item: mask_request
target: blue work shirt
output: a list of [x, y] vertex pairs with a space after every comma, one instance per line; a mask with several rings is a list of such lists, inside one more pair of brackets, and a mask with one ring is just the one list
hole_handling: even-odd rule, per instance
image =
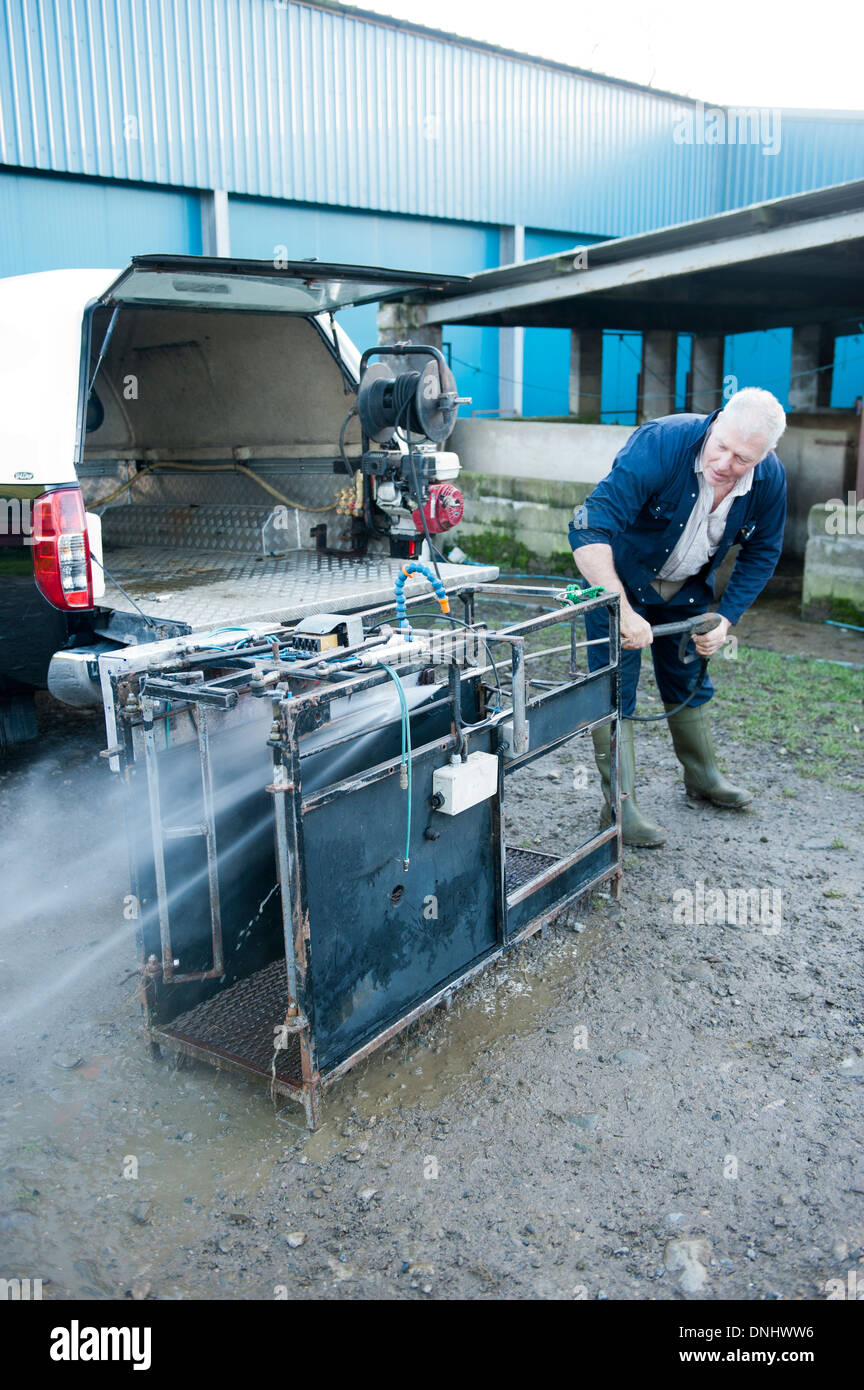
[[[709, 415], [683, 414], [661, 417], [638, 428], [616, 456], [611, 470], [576, 511], [568, 532], [572, 550], [595, 543], [611, 545], [616, 571], [630, 594], [647, 603], [659, 601], [651, 584], [674, 550], [698, 497], [699, 483], [694, 464], [719, 410]], [[686, 581], [674, 600], [676, 606], [687, 603], [704, 608], [715, 600], [714, 575], [733, 543], [742, 546], [718, 607], [718, 611], [734, 626], [760, 593], [774, 571], [782, 549], [786, 510], [786, 470], [773, 450], [755, 466], [751, 488], [732, 502], [721, 541], [707, 565]]]

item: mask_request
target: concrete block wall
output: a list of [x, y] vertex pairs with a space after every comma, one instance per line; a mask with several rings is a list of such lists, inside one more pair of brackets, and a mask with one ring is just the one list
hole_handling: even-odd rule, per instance
[[854, 484], [860, 421], [852, 412], [837, 412], [789, 416], [789, 424], [777, 450], [787, 472], [788, 500], [787, 522], [784, 543], [784, 554], [803, 558], [810, 533], [808, 519], [815, 506], [832, 498], [844, 497]]
[[802, 604], [804, 615], [816, 618], [837, 616], [864, 624], [864, 505], [839, 505], [839, 498], [838, 505], [819, 504], [811, 508], [808, 519], [808, 535], [806, 544]]
[[595, 484], [606, 475], [614, 457], [633, 432], [633, 426], [589, 425], [530, 420], [491, 420], [471, 419], [458, 421], [448, 446], [457, 452], [465, 471], [476, 474]]
[[513, 563], [514, 542], [535, 557], [556, 563], [556, 568], [573, 565], [568, 539], [568, 529], [574, 510], [591, 491], [594, 483], [571, 483], [556, 480], [495, 476], [463, 472], [458, 481], [465, 497], [465, 520], [447, 536], [445, 544], [456, 543], [475, 559], [471, 542], [482, 536], [483, 558], [507, 568]]

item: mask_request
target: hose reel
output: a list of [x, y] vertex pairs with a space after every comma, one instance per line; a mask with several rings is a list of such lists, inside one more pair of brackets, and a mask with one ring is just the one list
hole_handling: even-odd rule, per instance
[[[440, 351], [432, 347], [405, 343], [393, 345], [387, 349], [370, 349], [363, 354], [356, 407], [364, 435], [381, 444], [391, 441], [397, 430], [425, 437], [435, 443], [443, 443], [450, 435], [455, 425], [459, 405], [467, 402], [458, 396], [454, 377]], [[391, 367], [381, 362], [368, 365], [368, 357], [374, 353], [385, 353], [389, 355], [423, 354], [429, 359], [421, 369], [395, 373]]]

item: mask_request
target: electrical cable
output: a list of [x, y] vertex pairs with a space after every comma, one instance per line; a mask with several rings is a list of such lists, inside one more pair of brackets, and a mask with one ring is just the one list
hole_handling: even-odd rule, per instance
[[228, 643], [203, 643], [196, 644], [197, 650], [237, 651], [241, 651], [244, 643], [256, 640], [256, 634], [252, 633], [249, 628], [240, 626], [229, 626], [205, 635], [214, 637], [226, 632], [245, 632], [247, 636]]
[[432, 563], [439, 582], [441, 578], [435, 548], [432, 543], [424, 510], [415, 460], [410, 437], [410, 409], [413, 402], [420, 373], [404, 373], [395, 379], [393, 391], [394, 401], [397, 405], [394, 429], [394, 433], [398, 434], [400, 427], [403, 432], [403, 440], [407, 449], [407, 459], [411, 475], [417, 507], [420, 513], [422, 527], [429, 550]]
[[396, 377], [393, 384], [393, 404], [395, 408], [394, 433], [398, 434], [401, 427], [403, 434], [403, 440], [407, 449], [407, 458], [424, 535], [429, 548], [431, 561], [439, 583], [441, 579], [435, 548], [432, 543], [425, 514], [414, 454], [411, 445], [410, 412], [416, 396], [417, 386], [421, 376], [421, 372], [405, 372]]
[[441, 577], [436, 556], [435, 548], [432, 544], [422, 500], [414, 456], [410, 449], [410, 442], [408, 459], [411, 470], [417, 504], [425, 537], [429, 547], [431, 560], [437, 577], [440, 583]]
[[410, 413], [411, 407], [415, 400], [417, 388], [421, 375], [419, 371], [402, 372], [394, 378], [392, 394], [392, 403], [395, 409], [394, 426], [394, 434], [402, 427], [406, 436], [410, 436]]
[[365, 524], [371, 533], [381, 538], [389, 537], [390, 527], [379, 528], [375, 523], [372, 512], [373, 502], [371, 495], [371, 478], [364, 474], [363, 483], [363, 511]]
[[149, 626], [156, 629], [157, 625], [153, 619], [145, 613], [126, 591], [98, 558], [91, 551], [90, 560], [99, 566], [103, 573], [133, 607]]
[[348, 424], [352, 418], [358, 414], [356, 404], [349, 412], [342, 424], [339, 437], [339, 447], [340, 453], [346, 472], [349, 476], [353, 476], [354, 471], [347, 457], [345, 449], [344, 439]]
[[[499, 672], [486, 633], [481, 631], [486, 652], [495, 675], [496, 689], [499, 703], [492, 713], [498, 713], [502, 707], [503, 695]], [[418, 612], [412, 611], [412, 617], [439, 618], [443, 617], [453, 624], [472, 632], [478, 632], [477, 628], [451, 614], [446, 614], [431, 612]]]

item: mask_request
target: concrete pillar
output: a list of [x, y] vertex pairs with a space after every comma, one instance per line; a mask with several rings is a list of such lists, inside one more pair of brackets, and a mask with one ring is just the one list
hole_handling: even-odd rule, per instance
[[[377, 313], [378, 341], [380, 346], [401, 342], [408, 342], [442, 348], [442, 326], [437, 324], [427, 325], [425, 318], [425, 306], [403, 300], [381, 304]], [[385, 359], [397, 372], [422, 369], [423, 359], [415, 355], [404, 356], [392, 355]]]
[[[508, 414], [522, 415], [523, 401], [524, 327], [507, 327], [498, 330], [499, 342], [499, 407], [501, 415]], [[499, 265], [510, 265], [525, 259], [525, 229], [523, 225], [501, 227], [499, 239]]]
[[603, 338], [602, 330], [572, 330], [570, 336], [570, 360], [568, 406], [570, 415], [591, 417], [600, 420], [602, 384], [602, 360]]
[[692, 338], [692, 348], [687, 401], [687, 410], [694, 413], [707, 414], [722, 407], [724, 403], [722, 397], [724, 346], [724, 337], [694, 334]]
[[226, 190], [218, 189], [201, 193], [202, 256], [230, 257], [230, 233], [228, 195]]
[[642, 364], [640, 373], [637, 408], [639, 419], [643, 421], [674, 413], [677, 345], [677, 332], [668, 330], [649, 330], [642, 334]]
[[802, 325], [793, 329], [789, 398], [789, 411], [815, 411], [830, 407], [833, 372], [835, 333], [829, 325]]

